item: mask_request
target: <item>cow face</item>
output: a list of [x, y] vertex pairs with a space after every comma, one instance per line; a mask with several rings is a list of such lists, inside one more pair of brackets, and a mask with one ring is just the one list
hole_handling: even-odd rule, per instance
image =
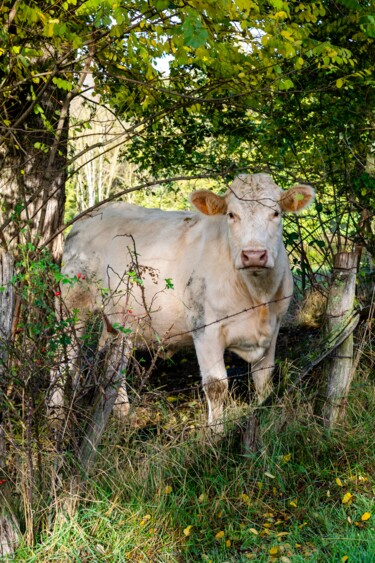
[[314, 197], [314, 190], [309, 186], [297, 185], [286, 191], [281, 190], [268, 174], [256, 174], [252, 175], [241, 175], [235, 179], [224, 196], [219, 196], [207, 190], [198, 191], [192, 194], [191, 201], [198, 210], [207, 215], [226, 215], [229, 242], [236, 269], [250, 272], [262, 272], [274, 267], [279, 252], [282, 247], [282, 212], [297, 212], [307, 207], [312, 201]]

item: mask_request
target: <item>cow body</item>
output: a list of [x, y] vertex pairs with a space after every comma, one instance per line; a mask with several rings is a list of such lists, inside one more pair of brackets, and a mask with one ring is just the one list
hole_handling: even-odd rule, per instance
[[[104, 345], [108, 335], [128, 333], [128, 341], [119, 370], [125, 368], [127, 351], [134, 347], [149, 347], [156, 343], [172, 350], [194, 344], [209, 408], [209, 424], [220, 424], [223, 404], [227, 391], [227, 378], [223, 355], [227, 348], [252, 364], [255, 387], [260, 401], [269, 392], [276, 341], [281, 319], [287, 310], [292, 293], [293, 283], [287, 256], [282, 239], [281, 211], [297, 211], [307, 205], [313, 197], [313, 189], [307, 186], [298, 186], [284, 192], [265, 174], [238, 176], [225, 196], [221, 197], [207, 191], [195, 192], [190, 200], [200, 212], [172, 212], [143, 208], [119, 202], [102, 207], [76, 224], [67, 239], [63, 259], [63, 272], [71, 277], [80, 274], [80, 281], [71, 287], [63, 286], [63, 296], [68, 308], [78, 308], [83, 319], [87, 311], [103, 310], [105, 321], [100, 346]], [[117, 408], [124, 413], [128, 407], [125, 387], [121, 386]]]

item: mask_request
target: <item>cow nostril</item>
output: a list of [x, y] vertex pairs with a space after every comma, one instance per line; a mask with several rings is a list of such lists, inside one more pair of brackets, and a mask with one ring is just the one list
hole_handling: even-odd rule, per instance
[[268, 255], [267, 250], [243, 250], [241, 253], [241, 260], [244, 267], [263, 267], [267, 264]]
[[262, 262], [266, 263], [267, 259], [267, 251], [265, 251], [267, 250], [263, 251], [259, 258]]

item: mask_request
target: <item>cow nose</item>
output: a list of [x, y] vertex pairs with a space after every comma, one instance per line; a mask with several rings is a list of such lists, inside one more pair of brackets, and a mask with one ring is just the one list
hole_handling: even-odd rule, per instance
[[268, 256], [267, 250], [243, 250], [241, 253], [241, 257], [242, 263], [244, 268], [251, 267], [265, 267], [267, 262]]

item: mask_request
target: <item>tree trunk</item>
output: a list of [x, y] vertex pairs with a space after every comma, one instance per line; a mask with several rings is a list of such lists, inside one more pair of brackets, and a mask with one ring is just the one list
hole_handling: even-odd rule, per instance
[[7, 445], [5, 427], [5, 415], [4, 410], [7, 388], [7, 374], [8, 350], [12, 336], [12, 329], [14, 305], [14, 289], [11, 283], [14, 272], [14, 263], [13, 256], [8, 253], [0, 251], [0, 557], [10, 555], [14, 550], [18, 542], [19, 531], [16, 523], [11, 511], [10, 498], [10, 483], [6, 472], [7, 460]]
[[[323, 391], [317, 402], [317, 412], [322, 418], [323, 422], [327, 427], [332, 428], [344, 418], [347, 402], [347, 397], [353, 375], [352, 365], [353, 361], [353, 333], [335, 350], [333, 355], [327, 359], [323, 372]], [[347, 322], [353, 311], [358, 255], [354, 252], [340, 252], [334, 256], [334, 267], [332, 283], [328, 299], [326, 315], [326, 325], [325, 329], [327, 336], [339, 330]]]

